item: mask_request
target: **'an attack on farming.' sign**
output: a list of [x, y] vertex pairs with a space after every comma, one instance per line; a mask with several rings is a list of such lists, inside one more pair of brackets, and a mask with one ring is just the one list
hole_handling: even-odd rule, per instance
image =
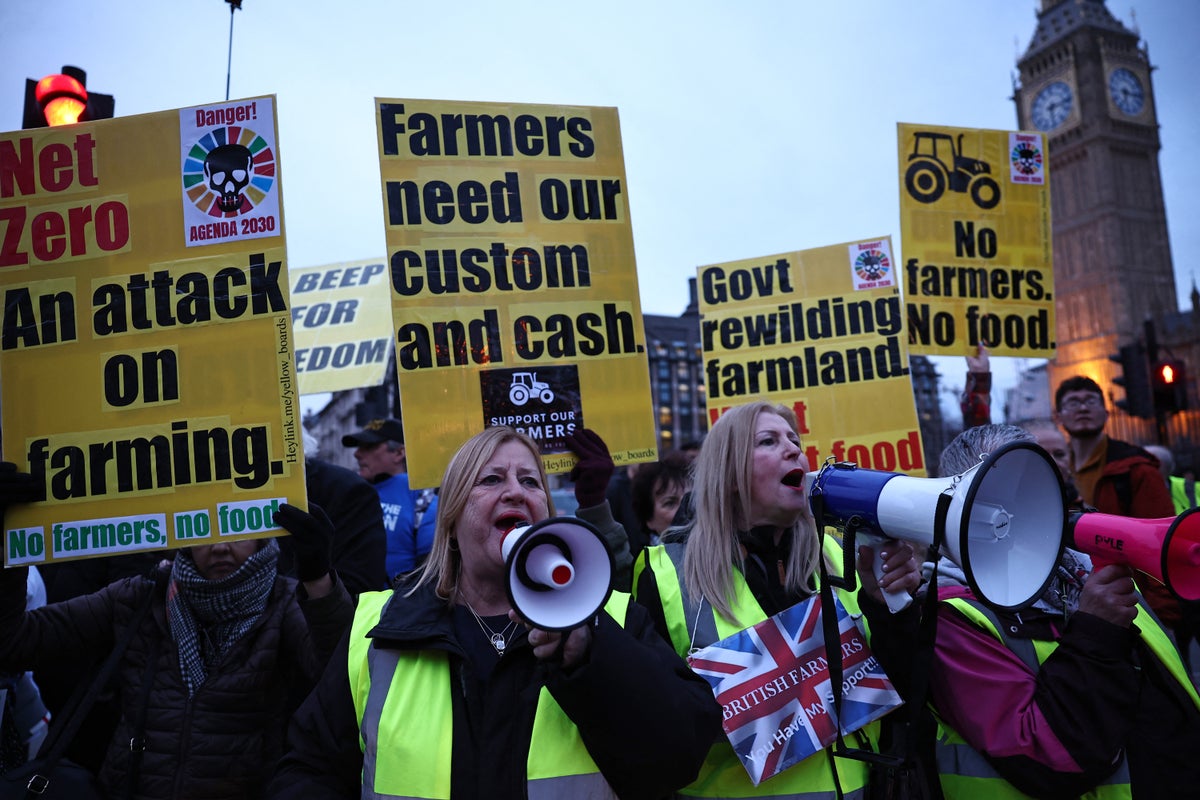
[[291, 332], [274, 97], [257, 98], [68, 126], [0, 134], [0, 289], [5, 297], [0, 362], [4, 458], [39, 478], [45, 499], [10, 507], [5, 514], [4, 563], [14, 565], [167, 548], [280, 534], [271, 514], [284, 502], [306, 506], [298, 395]]

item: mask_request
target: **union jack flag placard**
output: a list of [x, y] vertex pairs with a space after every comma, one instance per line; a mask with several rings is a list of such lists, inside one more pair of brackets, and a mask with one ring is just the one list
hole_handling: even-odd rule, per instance
[[[701, 650], [687, 658], [692, 670], [707, 679], [723, 712], [723, 729], [755, 786], [834, 742], [838, 732], [821, 617], [821, 597], [815, 596]], [[835, 596], [843, 669], [841, 734], [852, 733], [903, 703], [853, 620]]]

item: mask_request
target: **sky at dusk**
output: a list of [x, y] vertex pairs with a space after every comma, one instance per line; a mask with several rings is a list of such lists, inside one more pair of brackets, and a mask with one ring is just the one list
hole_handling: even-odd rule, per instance
[[[289, 263], [298, 267], [384, 256], [385, 245], [372, 98], [389, 97], [618, 107], [643, 312], [675, 315], [687, 305], [687, 280], [699, 266], [888, 235], [901, 251], [895, 126], [899, 122], [1015, 130], [1014, 65], [1035, 32], [1037, 0], [859, 0], [853, 3], [664, 1], [572, 4], [531, 1], [410, 4], [369, 0], [340, 4], [293, 0], [246, 0], [233, 17], [231, 99], [275, 93]], [[145, 113], [225, 100], [232, 7], [221, 0], [121, 3], [87, 0], [0, 3], [0, 130], [19, 129], [25, 81], [73, 64], [87, 70], [90, 89], [115, 95], [118, 116]], [[1195, 0], [1108, 0], [1111, 14], [1140, 33], [1149, 50], [1162, 145], [1160, 160], [1179, 300], [1187, 304], [1200, 244], [1200, 95], [1195, 86], [1200, 74], [1200, 3]], [[998, 393], [1014, 382], [1019, 360], [993, 358]], [[962, 360], [937, 359], [947, 385], [962, 385]]]

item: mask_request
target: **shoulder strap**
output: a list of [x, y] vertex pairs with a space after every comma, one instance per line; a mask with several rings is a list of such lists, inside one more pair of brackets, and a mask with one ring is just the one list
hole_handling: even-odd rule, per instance
[[[904, 699], [917, 715], [925, 707], [936, 635], [937, 569], [940, 548], [945, 539], [946, 524], [952, 497], [945, 491], [939, 497], [935, 508], [934, 535], [925, 557], [934, 565], [929, 581], [912, 664], [913, 678], [909, 697]], [[837, 735], [832, 751], [833, 755], [867, 762], [885, 770], [922, 772], [915, 718], [895, 721], [893, 732], [895, 742], [890, 752], [877, 752], [861, 746], [853, 748], [847, 747], [841, 732], [840, 722], [836, 727]], [[826, 643], [840, 639], [833, 607], [833, 594], [824, 559], [820, 559], [821, 579], [822, 622]], [[840, 649], [827, 647], [827, 660], [836, 718], [841, 719], [843, 667]], [[940, 797], [941, 793], [933, 777], [922, 775], [912, 788], [918, 798]], [[856, 550], [851, 541], [845, 558], [847, 571], [855, 575], [855, 566], [849, 551]]]
[[973, 624], [979, 625], [981, 617], [992, 629], [993, 635], [1022, 661], [1035, 675], [1040, 667], [1040, 661], [1032, 640], [1021, 637], [1011, 636], [1004, 622], [990, 606], [972, 597], [957, 597], [950, 600], [944, 601], [969, 619], [974, 615]]
[[151, 581], [126, 631], [115, 643], [112, 651], [97, 672], [92, 682], [83, 689], [77, 689], [70, 699], [61, 725], [53, 725], [39, 753], [42, 760], [40, 776], [32, 776], [31, 782], [39, 777], [46, 782], [54, 766], [62, 757], [92, 707], [113, 676], [129, 643], [140, 627], [153, 602], [157, 583]]
[[135, 719], [133, 720], [132, 733], [129, 743], [131, 754], [124, 798], [131, 798], [136, 795], [140, 782], [140, 771], [144, 752], [146, 747], [145, 728], [149, 702], [157, 667], [157, 662], [162, 640], [156, 635], [147, 651], [147, 661], [143, 671], [141, 688]]

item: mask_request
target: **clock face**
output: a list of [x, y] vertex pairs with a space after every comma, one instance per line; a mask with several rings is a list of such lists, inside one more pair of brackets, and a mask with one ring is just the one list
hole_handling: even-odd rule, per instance
[[1031, 107], [1031, 115], [1032, 121], [1036, 128], [1043, 131], [1048, 131], [1057, 127], [1065, 121], [1071, 112], [1073, 103], [1073, 97], [1070, 87], [1062, 81], [1056, 81], [1043, 88], [1036, 96]]
[[1118, 68], [1111, 73], [1109, 81], [1110, 95], [1114, 104], [1127, 115], [1136, 117], [1142, 110], [1145, 103], [1145, 96], [1143, 87], [1138, 77], [1128, 69]]

